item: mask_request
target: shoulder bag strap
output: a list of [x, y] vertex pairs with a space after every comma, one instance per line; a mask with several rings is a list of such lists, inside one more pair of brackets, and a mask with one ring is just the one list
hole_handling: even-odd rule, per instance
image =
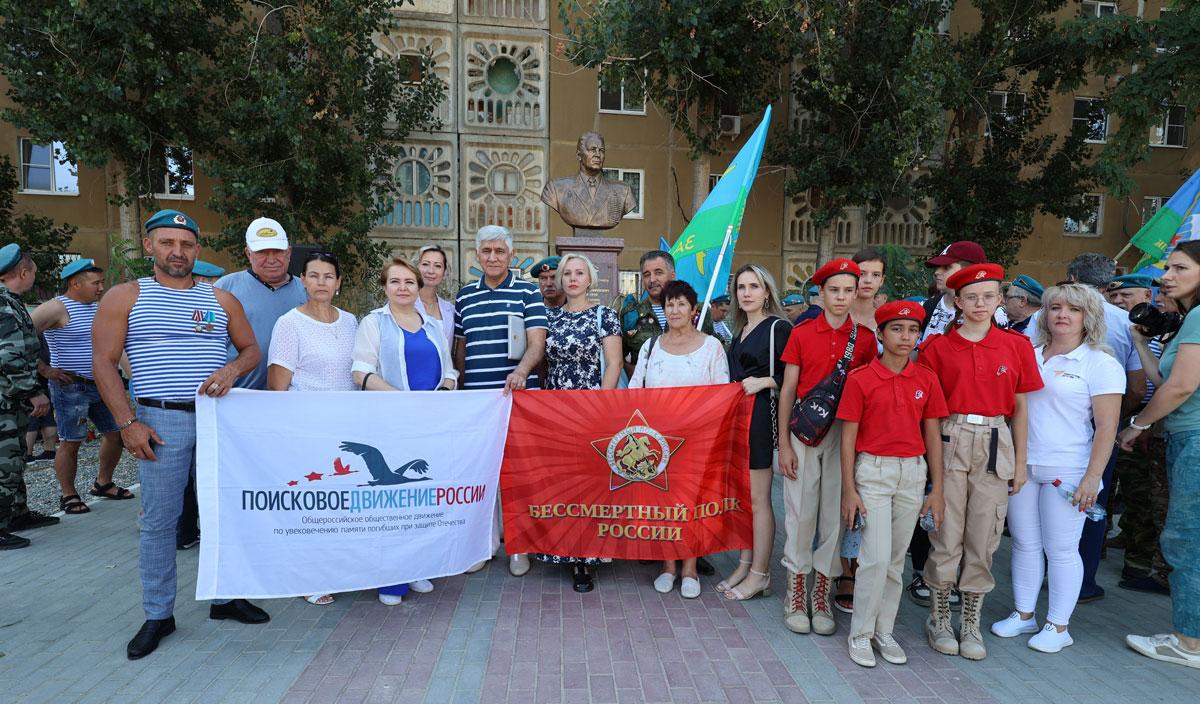
[[[777, 403], [778, 389], [771, 389], [769, 397], [769, 406], [771, 415], [770, 422], [774, 446], [778, 448], [778, 422]], [[775, 319], [772, 323], [769, 332], [770, 339], [769, 344], [769, 374], [774, 380], [775, 357], [774, 328], [780, 319]]]

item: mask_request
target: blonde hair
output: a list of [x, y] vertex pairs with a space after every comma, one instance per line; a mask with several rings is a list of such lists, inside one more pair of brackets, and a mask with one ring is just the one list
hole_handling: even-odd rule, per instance
[[409, 261], [401, 257], [393, 257], [384, 267], [381, 272], [378, 279], [380, 286], [386, 286], [389, 272], [391, 268], [399, 267], [407, 270], [415, 275], [418, 287], [418, 289], [423, 288], [424, 284], [419, 269]]
[[598, 279], [598, 270], [588, 257], [579, 253], [567, 253], [561, 257], [557, 268], [555, 272], [555, 280], [557, 288], [565, 293], [563, 285], [563, 273], [568, 263], [572, 260], [579, 260], [584, 264], [589, 276], [589, 281], [588, 290], [595, 285]]
[[1051, 305], [1060, 302], [1080, 309], [1084, 312], [1083, 329], [1083, 343], [1093, 348], [1112, 354], [1111, 348], [1107, 344], [1107, 327], [1101, 295], [1093, 288], [1083, 284], [1070, 283], [1047, 288], [1042, 297], [1042, 304], [1033, 337], [1034, 346], [1047, 345], [1051, 340], [1050, 325], [1049, 321]]
[[[766, 269], [756, 264], [747, 264], [737, 270], [730, 281], [730, 296], [731, 302], [737, 302], [737, 280], [744, 273], [753, 273], [766, 291], [767, 297], [763, 305], [763, 311], [765, 315], [779, 317], [787, 320], [786, 314], [782, 307], [778, 289], [773, 277]], [[735, 305], [732, 330], [736, 337], [747, 323], [747, 315], [739, 305]]]

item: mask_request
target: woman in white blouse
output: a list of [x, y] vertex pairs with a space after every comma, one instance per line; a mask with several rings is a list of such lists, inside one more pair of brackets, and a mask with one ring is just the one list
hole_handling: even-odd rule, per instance
[[[340, 289], [341, 281], [337, 258], [332, 253], [314, 252], [305, 261], [301, 279], [308, 295], [308, 301], [280, 317], [274, 326], [268, 353], [268, 389], [276, 391], [347, 391], [355, 388], [350, 369], [352, 353], [356, 336], [357, 322], [353, 315], [334, 306], [331, 301]], [[305, 597], [311, 604], [324, 605], [334, 603], [333, 594], [318, 594]]]
[[[1045, 387], [1027, 395], [1029, 419], [1028, 456], [1028, 482], [1009, 499], [1008, 524], [1012, 537], [1012, 577], [1015, 608], [1009, 617], [992, 625], [991, 631], [1002, 638], [1034, 633], [1027, 645], [1034, 650], [1053, 654], [1074, 643], [1066, 627], [1078, 600], [1083, 577], [1083, 565], [1078, 546], [1088, 509], [1095, 505], [1103, 474], [1113, 449], [1126, 382], [1125, 371], [1106, 344], [1106, 324], [1101, 299], [1093, 290], [1077, 283], [1048, 288], [1043, 297], [1043, 307], [1033, 332], [1036, 357]], [[1045, 623], [1039, 630], [1034, 611], [1046, 571], [1049, 595]], [[1055, 481], [1075, 487], [1069, 499], [1062, 495]]]
[[[719, 340], [698, 330], [695, 321], [698, 313], [697, 294], [689, 284], [683, 281], [675, 280], [666, 284], [662, 293], [667, 329], [662, 335], [651, 339], [641, 346], [634, 372], [629, 384], [630, 388], [649, 388], [720, 384], [728, 383], [730, 379], [726, 354]], [[697, 557], [683, 560], [680, 593], [684, 598], [696, 598], [701, 594], [697, 570]], [[663, 563], [662, 572], [654, 582], [655, 589], [661, 593], [668, 593], [673, 589], [676, 578], [676, 561], [668, 560]]]
[[448, 271], [448, 254], [438, 245], [425, 245], [418, 250], [417, 264], [423, 284], [420, 288], [414, 305], [417, 310], [428, 317], [439, 321], [446, 339], [448, 348], [452, 353], [454, 346], [455, 312], [454, 302], [445, 300], [436, 294]]

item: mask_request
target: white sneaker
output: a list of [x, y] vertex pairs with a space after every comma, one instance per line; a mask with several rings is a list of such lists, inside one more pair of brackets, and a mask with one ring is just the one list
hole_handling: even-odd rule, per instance
[[530, 570], [530, 564], [528, 556], [523, 554], [519, 554], [510, 556], [509, 572], [514, 576], [519, 577], [524, 575]]
[[875, 634], [871, 642], [879, 651], [884, 660], [892, 664], [901, 665], [907, 663], [907, 657], [905, 652], [890, 632], [883, 634]]
[[425, 579], [409, 582], [409, 586], [412, 591], [418, 593], [429, 593], [433, 591], [434, 587], [433, 583], [429, 580]]
[[674, 587], [674, 583], [676, 578], [675, 574], [664, 572], [657, 577], [653, 583], [655, 590], [660, 593], [668, 593], [672, 591]]
[[1013, 611], [1006, 619], [993, 623], [990, 628], [991, 632], [998, 637], [1009, 638], [1025, 634], [1037, 633], [1039, 629], [1036, 622], [1036, 615], [1027, 620], [1021, 618], [1017, 611]]
[[868, 636], [862, 635], [848, 637], [848, 650], [851, 660], [857, 664], [864, 667], [876, 667], [876, 660], [871, 645], [871, 640]]
[[1046, 622], [1041, 631], [1028, 640], [1028, 644], [1030, 648], [1043, 653], [1058, 653], [1064, 648], [1073, 644], [1073, 640], [1068, 630], [1058, 631], [1054, 624]]
[[699, 597], [701, 592], [700, 582], [697, 578], [689, 577], [683, 577], [681, 584], [680, 593], [683, 598], [693, 599]]
[[1149, 636], [1126, 635], [1126, 642], [1128, 646], [1141, 654], [1154, 659], [1194, 668], [1200, 668], [1200, 653], [1192, 653], [1183, 649], [1176, 635], [1172, 633]]
[[466, 570], [466, 574], [472, 574], [481, 571], [487, 564], [490, 561], [486, 559], [478, 562], [473, 565]]
[[402, 603], [402, 596], [398, 595], [392, 595], [380, 593], [378, 596], [378, 600], [383, 604], [387, 606], [395, 606]]

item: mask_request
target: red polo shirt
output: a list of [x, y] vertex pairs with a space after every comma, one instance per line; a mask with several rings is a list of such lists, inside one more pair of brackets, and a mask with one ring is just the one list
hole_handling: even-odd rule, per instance
[[918, 360], [935, 372], [944, 390], [950, 413], [1011, 416], [1014, 410], [1016, 394], [1036, 391], [1044, 386], [1030, 340], [1023, 335], [993, 326], [985, 337], [977, 343], [963, 338], [956, 329], [945, 334], [932, 336], [920, 348]]
[[877, 359], [849, 374], [838, 408], [837, 418], [859, 423], [854, 450], [884, 457], [912, 457], [924, 455], [926, 451], [922, 429], [922, 419], [946, 417], [948, 412], [941, 386], [932, 370], [912, 361], [899, 373], [893, 372]]
[[[832, 371], [845, 352], [852, 328], [856, 325], [849, 316], [843, 325], [835, 330], [822, 313], [815, 318], [798, 324], [793, 328], [781, 357], [781, 361], [801, 367], [795, 398], [801, 398]], [[850, 369], [865, 365], [876, 357], [876, 338], [870, 329], [857, 324], [858, 331]]]

